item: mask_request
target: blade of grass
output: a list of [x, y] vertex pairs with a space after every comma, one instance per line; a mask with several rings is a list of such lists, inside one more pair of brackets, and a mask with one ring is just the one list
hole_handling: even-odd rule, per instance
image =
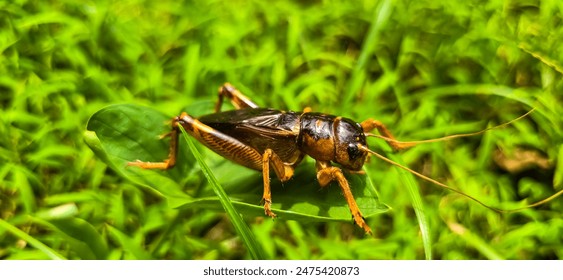
[[107, 244], [104, 238], [90, 222], [79, 218], [74, 218], [46, 219], [38, 217], [31, 217], [33, 222], [55, 232], [67, 242], [70, 249], [75, 252], [80, 259], [105, 259], [108, 254]]
[[[406, 171], [401, 169], [397, 169], [400, 178], [403, 183], [407, 187], [417, 219], [421, 231], [421, 235], [425, 254], [425, 258], [428, 260], [432, 260], [432, 244], [429, 224], [428, 222], [428, 218], [425, 211], [418, 185], [412, 174]], [[406, 165], [399, 156], [388, 154], [388, 157], [392, 160], [404, 166]]]
[[259, 245], [257, 240], [248, 226], [236, 210], [230, 200], [226, 193], [202, 158], [201, 155], [182, 126], [179, 127], [188, 146], [201, 168], [203, 173], [213, 188], [229, 218], [253, 259], [265, 259], [267, 255]]
[[555, 168], [554, 176], [553, 181], [553, 185], [556, 189], [557, 190], [562, 189], [563, 185], [563, 146], [560, 146], [557, 157], [557, 164]]
[[120, 230], [109, 225], [107, 225], [107, 229], [110, 237], [125, 251], [131, 254], [131, 257], [137, 260], [148, 260], [155, 259], [147, 251], [145, 247], [139, 244], [136, 240]]
[[[410, 98], [419, 98], [423, 96], [430, 99], [454, 95], [490, 95], [499, 96], [525, 104], [532, 108], [536, 107], [532, 96], [538, 92], [530, 89], [524, 89], [492, 84], [463, 84], [461, 85], [449, 85], [424, 89], [412, 94]], [[543, 113], [540, 107], [537, 111]]]
[[455, 233], [460, 236], [469, 244], [476, 249], [490, 260], [503, 260], [504, 258], [491, 246], [484, 240], [464, 227], [460, 224], [451, 221], [447, 223], [447, 224], [450, 229]]
[[344, 96], [344, 105], [340, 108], [350, 108], [350, 104], [360, 89], [365, 79], [366, 75], [362, 72], [366, 65], [377, 44], [379, 37], [381, 31], [388, 21], [393, 9], [393, 1], [387, 0], [389, 1], [383, 1], [375, 8], [372, 21], [369, 28], [366, 38], [362, 46], [360, 55], [352, 73], [346, 92], [346, 96]]
[[23, 231], [12, 225], [6, 221], [0, 218], [0, 228], [3, 228], [30, 244], [37, 249], [41, 251], [45, 254], [50, 258], [54, 260], [67, 260], [63, 256], [40, 241], [34, 238]]

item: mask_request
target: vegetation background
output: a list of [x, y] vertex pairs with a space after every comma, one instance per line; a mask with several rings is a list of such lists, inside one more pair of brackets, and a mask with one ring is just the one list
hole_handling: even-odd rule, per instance
[[[299, 110], [309, 105], [315, 110], [345, 116], [360, 121], [369, 117], [380, 119], [402, 140], [424, 139], [478, 130], [514, 119], [534, 107], [534, 114], [505, 128], [474, 137], [418, 146], [402, 153], [388, 155], [429, 176], [464, 191], [490, 205], [513, 208], [545, 198], [563, 187], [561, 105], [563, 62], [563, 2], [556, 0], [437, 1], [433, 0], [327, 1], [147, 1], [0, 0], [0, 259], [247, 259], [252, 257], [225, 214], [218, 210], [172, 208], [160, 194], [132, 183], [95, 156], [83, 139], [91, 115], [110, 104], [129, 103], [149, 106], [171, 118], [190, 104], [200, 104], [210, 112], [219, 86], [228, 80], [264, 107]], [[456, 194], [417, 179], [415, 191], [423, 195], [421, 202], [405, 182], [406, 174], [374, 158], [365, 166], [380, 198], [391, 210], [367, 219], [375, 234], [367, 237], [350, 222], [308, 222], [248, 216], [244, 218], [266, 259], [563, 259], [563, 199], [556, 199], [541, 207], [508, 214], [498, 214]], [[186, 184], [206, 184], [197, 166]], [[376, 138], [369, 143], [376, 151], [387, 152]], [[258, 179], [255, 187], [259, 193], [262, 186]]]

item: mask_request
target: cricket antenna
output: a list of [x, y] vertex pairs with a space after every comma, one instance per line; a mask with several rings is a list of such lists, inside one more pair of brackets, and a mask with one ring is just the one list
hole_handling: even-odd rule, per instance
[[417, 144], [439, 142], [449, 140], [456, 138], [467, 137], [482, 134], [490, 130], [496, 129], [500, 128], [505, 127], [517, 121], [526, 117], [536, 110], [534, 108], [517, 118], [502, 124], [493, 127], [487, 128], [477, 132], [470, 133], [456, 134], [442, 137], [433, 139], [412, 141], [400, 141], [393, 138], [381, 135], [378, 135], [370, 133], [365, 133], [366, 136], [370, 137], [374, 137], [382, 139], [386, 141], [390, 144], [395, 147], [408, 148], [417, 145]]
[[[461, 191], [431, 178], [400, 164], [385, 157], [380, 154], [373, 151], [363, 145], [358, 145], [361, 150], [365, 151], [390, 164], [398, 167], [405, 170], [418, 177], [441, 187], [461, 195], [467, 198], [476, 202], [486, 208], [500, 213], [508, 213], [515, 212], [539, 206], [547, 203], [554, 199], [563, 194], [563, 189], [545, 199], [539, 201], [519, 208], [511, 209], [502, 209], [487, 205], [476, 198], [469, 195]], [[527, 113], [528, 115], [531, 111]]]

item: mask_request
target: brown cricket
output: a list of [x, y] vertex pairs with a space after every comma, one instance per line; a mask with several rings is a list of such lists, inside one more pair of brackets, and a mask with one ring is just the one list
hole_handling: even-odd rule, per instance
[[[184, 113], [172, 119], [172, 131], [167, 135], [171, 137], [169, 157], [161, 162], [129, 162], [128, 165], [149, 169], [169, 169], [175, 165], [178, 147], [179, 125], [183, 127], [190, 135], [216, 153], [240, 165], [263, 172], [263, 201], [265, 214], [271, 217], [277, 217], [271, 208], [272, 201], [270, 185], [270, 173], [271, 169], [283, 183], [293, 177], [295, 167], [301, 162], [306, 154], [316, 160], [316, 175], [320, 186], [324, 187], [333, 181], [337, 182], [350, 209], [354, 222], [368, 234], [372, 231], [365, 221], [352, 193], [350, 186], [342, 170], [359, 174], [369, 154], [373, 155], [408, 171], [421, 178], [460, 193], [456, 190], [403, 166], [397, 164], [370, 150], [366, 142], [366, 136], [374, 136], [382, 138], [395, 150], [404, 149], [425, 141], [402, 142], [396, 140], [390, 132], [381, 122], [371, 119], [358, 123], [348, 118], [313, 112], [307, 109], [302, 112], [285, 111], [273, 109], [260, 108], [228, 82], [219, 88], [219, 97], [215, 107], [215, 113], [196, 118]], [[219, 112], [224, 98], [229, 98], [236, 110]], [[436, 141], [482, 133], [490, 128], [479, 132], [461, 135], [455, 135], [428, 141]], [[380, 135], [374, 135], [368, 132], [377, 130]], [[462, 193], [461, 194], [482, 204], [477, 200]], [[483, 205], [494, 210], [499, 209]], [[512, 121], [518, 120], [531, 112]]]

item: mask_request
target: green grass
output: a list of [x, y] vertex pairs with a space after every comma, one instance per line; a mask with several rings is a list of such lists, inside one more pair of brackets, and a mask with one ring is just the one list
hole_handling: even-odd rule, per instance
[[[128, 130], [146, 146], [111, 146], [127, 155], [121, 162], [137, 159], [141, 153], [159, 160], [167, 156], [167, 142], [156, 137], [170, 128], [164, 121], [184, 110], [196, 116], [212, 112], [218, 87], [227, 80], [263, 107], [298, 110], [310, 105], [315, 111], [341, 115], [360, 121], [372, 117], [385, 123], [400, 140], [417, 140], [475, 131], [514, 119], [534, 107], [532, 116], [483, 135], [423, 145], [393, 155], [378, 139], [370, 139], [370, 147], [422, 173], [461, 190], [492, 206], [516, 208], [545, 198], [563, 187], [562, 76], [563, 65], [561, 1], [494, 0], [490, 1], [274, 1], [98, 1], [94, 2], [21, 0], [0, 2], [0, 259], [249, 259], [254, 257], [217, 198], [186, 205], [187, 199], [216, 197], [183, 139], [179, 167], [167, 172], [126, 169], [113, 163], [107, 145], [86, 131], [91, 116], [109, 106], [152, 107], [151, 112], [139, 113], [130, 121], [144, 128]], [[296, 170], [300, 175], [284, 187], [275, 182], [274, 203], [288, 202], [284, 189], [306, 187], [310, 197], [299, 197], [307, 208], [295, 216], [272, 220], [260, 214], [261, 175], [227, 162], [203, 148], [197, 148], [241, 216], [253, 241], [268, 259], [458, 259], [563, 259], [563, 200], [559, 198], [537, 208], [501, 215], [458, 195], [417, 179], [373, 157], [365, 167], [370, 179], [353, 185], [376, 187], [365, 192], [392, 209], [367, 218], [375, 236], [366, 236], [348, 220], [311, 218], [300, 215], [322, 203], [338, 208], [338, 187], [322, 190], [314, 184], [315, 176], [311, 160]], [[246, 193], [248, 208], [240, 208], [237, 195]], [[154, 135], [145, 133], [144, 126], [154, 130]], [[155, 188], [150, 182], [165, 180]], [[239, 175], [235, 184], [229, 177]]]
[[263, 248], [258, 243], [256, 238], [235, 207], [227, 194], [211, 170], [207, 165], [183, 127], [179, 126], [183, 136], [190, 150], [196, 159], [204, 175], [213, 189], [227, 215], [228, 219], [232, 222], [233, 226], [236, 230], [238, 237], [241, 239], [252, 259], [259, 260], [266, 258], [266, 254]]

